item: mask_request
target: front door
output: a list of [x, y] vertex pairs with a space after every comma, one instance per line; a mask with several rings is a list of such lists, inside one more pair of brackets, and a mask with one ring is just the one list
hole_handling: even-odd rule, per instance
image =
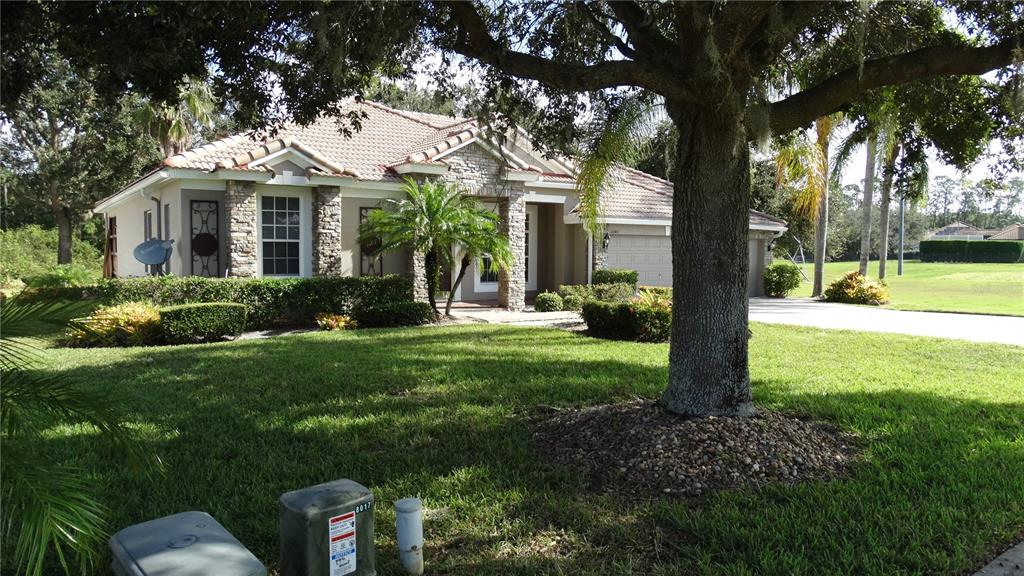
[[535, 205], [526, 205], [525, 233], [525, 290], [534, 292], [537, 288], [537, 253], [538, 231], [538, 207]]

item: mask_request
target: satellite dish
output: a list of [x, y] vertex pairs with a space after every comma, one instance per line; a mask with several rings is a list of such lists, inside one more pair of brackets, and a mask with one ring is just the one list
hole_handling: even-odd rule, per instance
[[160, 266], [169, 260], [172, 253], [172, 248], [173, 240], [150, 239], [136, 246], [133, 252], [135, 259], [144, 264], [151, 266]]

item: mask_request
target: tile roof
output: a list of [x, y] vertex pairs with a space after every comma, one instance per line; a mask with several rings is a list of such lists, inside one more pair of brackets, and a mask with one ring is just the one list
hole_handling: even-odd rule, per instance
[[[443, 163], [438, 157], [456, 147], [481, 137], [481, 129], [474, 119], [398, 110], [370, 101], [353, 102], [343, 105], [342, 115], [355, 111], [364, 115], [360, 130], [351, 130], [349, 137], [341, 133], [338, 119], [324, 117], [306, 126], [286, 124], [273, 138], [258, 140], [249, 135], [236, 135], [201, 146], [166, 159], [164, 166], [212, 171], [219, 169], [248, 170], [267, 168], [248, 164], [289, 147], [296, 149], [333, 174], [353, 177], [369, 181], [396, 181], [401, 177], [392, 168], [403, 163]], [[602, 199], [602, 211], [609, 217], [665, 220], [672, 217], [672, 182], [620, 165], [613, 168], [608, 181], [611, 187]], [[540, 173], [544, 181], [573, 183], [572, 159], [561, 159], [569, 170]], [[542, 172], [531, 160], [540, 164], [543, 160], [511, 156], [512, 167], [520, 170]], [[784, 226], [786, 222], [751, 210], [751, 223]], [[326, 174], [322, 168], [314, 173]]]
[[1006, 227], [988, 238], [986, 240], [1024, 240], [1024, 224], [1017, 223]]

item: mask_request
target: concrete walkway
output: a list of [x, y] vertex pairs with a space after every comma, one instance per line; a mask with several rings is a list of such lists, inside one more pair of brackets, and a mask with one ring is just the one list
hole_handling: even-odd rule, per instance
[[487, 323], [542, 327], [550, 327], [570, 329], [586, 328], [578, 312], [569, 311], [549, 312], [534, 312], [532, 308], [519, 312], [513, 312], [499, 308], [453, 308], [451, 315], [461, 320]]
[[757, 322], [798, 325], [824, 328], [882, 332], [967, 340], [978, 342], [991, 342], [1024, 346], [1024, 317], [1016, 317], [950, 313], [905, 311], [866, 306], [827, 303], [808, 299], [751, 298], [750, 302], [749, 319]]
[[974, 574], [974, 576], [1024, 576], [1024, 542], [1021, 542], [998, 557], [979, 571]]

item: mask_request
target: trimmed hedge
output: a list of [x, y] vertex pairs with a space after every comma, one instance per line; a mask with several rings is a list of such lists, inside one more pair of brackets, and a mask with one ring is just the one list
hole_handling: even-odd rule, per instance
[[592, 284], [614, 284], [623, 283], [632, 285], [634, 290], [638, 283], [638, 273], [636, 270], [622, 269], [598, 269], [593, 271]]
[[957, 240], [927, 240], [920, 243], [920, 258], [922, 262], [962, 262], [985, 263], [1015, 263], [1024, 262], [1024, 241], [983, 240], [979, 241]]
[[180, 305], [162, 308], [160, 312], [160, 322], [162, 326], [165, 341], [171, 344], [179, 344], [203, 341], [207, 342], [221, 339], [226, 336], [237, 337], [246, 326], [246, 305], [228, 302], [212, 302]]
[[409, 301], [405, 302], [384, 303], [367, 306], [359, 306], [354, 309], [352, 317], [360, 328], [375, 327], [391, 327], [416, 326], [434, 322], [437, 317], [435, 310], [426, 302]]
[[107, 304], [131, 301], [148, 301], [160, 306], [173, 306], [195, 303], [232, 302], [245, 305], [247, 313], [247, 327], [263, 329], [284, 324], [310, 324], [317, 313], [352, 314], [357, 306], [371, 308], [394, 303], [413, 302], [413, 285], [411, 281], [399, 276], [390, 276], [235, 279], [168, 276], [105, 280], [97, 289], [99, 299]]
[[791, 292], [800, 286], [801, 280], [801, 275], [798, 267], [790, 263], [776, 263], [767, 267], [763, 275], [764, 289], [766, 295], [772, 297], [785, 298]]
[[583, 304], [582, 315], [590, 332], [599, 336], [648, 342], [664, 342], [669, 340], [671, 332], [671, 321], [672, 311], [670, 306], [653, 306], [635, 302], [607, 302], [591, 301]]
[[559, 286], [557, 292], [564, 299], [570, 296], [577, 296], [584, 302], [592, 300], [611, 302], [618, 302], [627, 301], [635, 296], [636, 290], [635, 285], [624, 283], [614, 283], [612, 284], [572, 285], [563, 285]]
[[544, 292], [545, 293], [538, 294], [535, 299], [535, 310], [539, 312], [548, 312], [561, 311], [563, 308], [563, 298], [556, 293]]
[[583, 297], [577, 294], [568, 294], [562, 298], [562, 309], [570, 311], [580, 311], [583, 305], [586, 301]]

